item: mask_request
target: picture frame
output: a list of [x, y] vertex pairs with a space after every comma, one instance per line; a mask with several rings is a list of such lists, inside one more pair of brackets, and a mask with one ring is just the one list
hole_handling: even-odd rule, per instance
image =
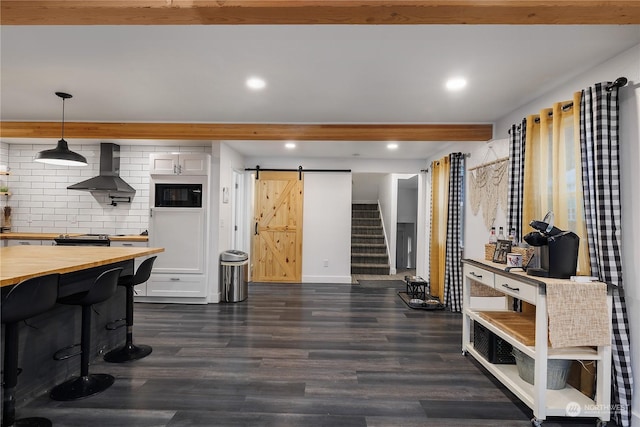
[[499, 240], [496, 242], [496, 246], [493, 257], [493, 262], [496, 263], [507, 264], [507, 255], [511, 250], [511, 241], [507, 240]]

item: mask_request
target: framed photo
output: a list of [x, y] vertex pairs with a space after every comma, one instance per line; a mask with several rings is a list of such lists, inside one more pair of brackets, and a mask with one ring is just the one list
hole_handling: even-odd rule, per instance
[[511, 250], [511, 241], [507, 240], [497, 240], [496, 246], [493, 258], [493, 262], [498, 263], [506, 264], [507, 260], [507, 255]]

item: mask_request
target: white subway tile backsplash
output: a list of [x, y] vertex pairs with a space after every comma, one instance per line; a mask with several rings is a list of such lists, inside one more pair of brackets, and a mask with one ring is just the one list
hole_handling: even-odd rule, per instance
[[[38, 152], [49, 147], [37, 144], [33, 145], [11, 144], [0, 142], [0, 164], [7, 164], [12, 173], [6, 181], [13, 194], [7, 201], [15, 213], [11, 230], [27, 232], [136, 234], [149, 228], [149, 154], [157, 152], [182, 152], [211, 153], [211, 147], [194, 147], [151, 145], [120, 145], [121, 163], [120, 176], [137, 190], [130, 203], [118, 202], [117, 206], [112, 206], [110, 198], [105, 194], [99, 194], [67, 189], [68, 186], [97, 175], [99, 171], [100, 148], [99, 144], [75, 144], [71, 149], [84, 155], [89, 163], [89, 167], [64, 167], [40, 164], [32, 161]], [[2, 200], [0, 206], [4, 206], [7, 202]]]

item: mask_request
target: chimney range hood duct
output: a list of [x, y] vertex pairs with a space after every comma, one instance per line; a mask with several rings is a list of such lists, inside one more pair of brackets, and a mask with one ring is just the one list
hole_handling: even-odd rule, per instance
[[117, 194], [126, 194], [130, 195], [134, 194], [136, 190], [128, 184], [119, 176], [120, 166], [120, 146], [112, 143], [100, 143], [100, 164], [99, 175], [84, 181], [68, 186], [67, 189], [76, 190], [81, 190], [93, 192], [105, 192]]

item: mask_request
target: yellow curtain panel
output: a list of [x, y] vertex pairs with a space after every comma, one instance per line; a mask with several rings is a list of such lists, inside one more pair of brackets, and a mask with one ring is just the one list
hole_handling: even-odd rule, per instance
[[450, 165], [449, 157], [447, 156], [439, 160], [432, 162], [431, 204], [432, 212], [430, 243], [430, 286], [431, 294], [443, 300], [444, 296], [444, 283], [445, 267], [447, 220], [448, 212], [448, 197]]
[[577, 92], [573, 95], [573, 100], [555, 103], [551, 108], [541, 110], [539, 115], [527, 117], [527, 128], [525, 158], [523, 211], [523, 235], [533, 230], [528, 225], [531, 220], [543, 218], [548, 211], [553, 211], [555, 218], [554, 225], [563, 230], [571, 230], [580, 237], [580, 245], [578, 263], [578, 274], [589, 274], [589, 263], [587, 238], [584, 218], [579, 137], [579, 110], [581, 93]]

